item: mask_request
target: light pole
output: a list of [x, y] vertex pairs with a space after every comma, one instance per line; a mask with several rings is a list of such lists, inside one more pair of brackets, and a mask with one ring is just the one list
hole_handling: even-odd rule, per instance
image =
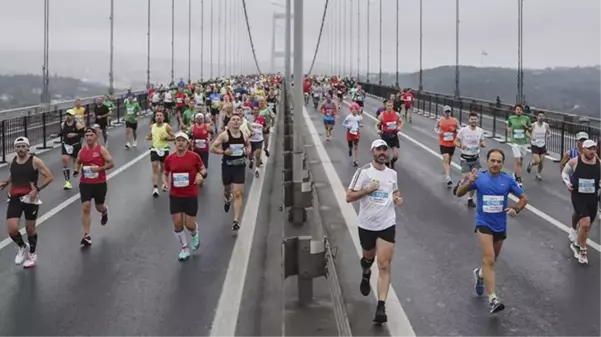
[[201, 61], [200, 68], [200, 79], [202, 83], [204, 80], [204, 0], [201, 0], [201, 48], [200, 57]]
[[148, 0], [147, 5], [147, 58], [147, 81], [146, 85], [147, 89], [150, 88], [150, 56], [151, 50], [150, 52], [151, 36], [151, 0]]
[[113, 68], [114, 46], [114, 0], [110, 0], [110, 48], [109, 71], [109, 95], [112, 95], [114, 92], [114, 79]]
[[459, 76], [460, 76], [459, 69], [459, 23], [460, 25], [459, 16], [459, 0], [456, 0], [456, 57], [455, 78], [455, 97], [457, 100], [460, 96], [459, 81], [460, 81]]
[[379, 9], [380, 13], [379, 22], [379, 85], [382, 85], [382, 13], [383, 9], [382, 4], [382, 0], [380, 0], [379, 3], [380, 7]]
[[[360, 39], [361, 31], [360, 26], [361, 28], [360, 21], [361, 18], [360, 13], [360, 0], [357, 0], [357, 46], [359, 50], [360, 48]], [[360, 79], [360, 52], [357, 52], [357, 81], [361, 80]]]
[[189, 23], [188, 21], [189, 26], [188, 37], [188, 83], [191, 83], [191, 49], [192, 37], [191, 39], [192, 30], [191, 26], [192, 22], [192, 9], [191, 0], [188, 0], [188, 14]]
[[347, 45], [347, 30], [348, 32], [347, 26], [348, 20], [346, 16], [347, 14], [347, 0], [343, 0], [342, 13], [342, 34], [343, 32], [342, 42], [343, 46], [341, 46], [342, 48], [342, 77], [345, 77], [347, 68], [347, 51], [346, 47]]
[[370, 70], [370, 6], [369, 2], [370, 1], [366, 2], [367, 6], [367, 46], [366, 50], [367, 54], [366, 61], [367, 59], [366, 72], [366, 82], [370, 84], [369, 68]]
[[423, 59], [423, 0], [420, 0], [420, 11], [419, 9], [420, 17], [420, 49], [419, 54], [420, 52], [419, 61], [419, 92], [423, 91], [423, 63], [422, 65]]
[[523, 0], [518, 0], [518, 71], [517, 96], [516, 103], [520, 104], [524, 104], [523, 85], [524, 77], [523, 79], [524, 74], [523, 67]]
[[174, 33], [175, 23], [174, 8], [175, 10], [174, 0], [172, 0], [172, 8], [171, 12], [172, 16], [172, 20], [171, 33], [172, 33], [171, 40], [171, 82], [174, 83]]
[[42, 91], [42, 95], [41, 99], [42, 103], [50, 103], [49, 84], [49, 29], [49, 0], [45, 0], [44, 3], [44, 51], [43, 68]]
[[219, 34], [217, 44], [217, 72], [216, 77], [220, 77], [221, 75], [221, 42], [223, 39], [223, 37], [221, 37], [221, 25], [222, 19], [221, 19], [223, 0], [220, 0], [218, 4], [217, 23], [218, 30]]
[[214, 20], [213, 18], [214, 14], [214, 10], [213, 6], [214, 4], [214, 0], [211, 0], [210, 7], [210, 79], [213, 79], [213, 47], [214, 43], [213, 42], [214, 24]]
[[[352, 56], [353, 52], [353, 38], [352, 40], [353, 32], [353, 26], [352, 22], [351, 23], [349, 19], [349, 77], [351, 77], [352, 79], [353, 73], [353, 60]], [[352, 21], [353, 14], [353, 0], [350, 0], [350, 7], [349, 5], [350, 14], [349, 16]]]
[[399, 88], [399, 1], [396, 1], [396, 79], [395, 84], [396, 88]]
[[[285, 73], [286, 83], [290, 82], [291, 74], [291, 59], [292, 55], [291, 50], [291, 25], [292, 15], [291, 0], [286, 0], [285, 10], [286, 14], [286, 21], [285, 32], [286, 36], [285, 41]], [[296, 48], [296, 42], [295, 45]]]

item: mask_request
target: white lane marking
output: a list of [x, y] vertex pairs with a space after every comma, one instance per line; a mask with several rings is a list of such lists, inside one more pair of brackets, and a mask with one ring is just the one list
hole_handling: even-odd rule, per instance
[[[64, 201], [39, 217], [36, 223], [36, 227], [47, 221], [54, 216], [69, 206], [76, 201], [80, 199], [80, 193], [77, 193]], [[122, 166], [107, 175], [107, 181], [110, 180], [119, 174], [123, 172], [135, 164], [149, 155], [149, 151], [144, 151], [144, 153], [131, 160]], [[0, 250], [12, 243], [12, 239], [10, 237], [5, 239], [0, 242]], [[25, 228], [22, 228], [20, 231], [23, 236], [25, 233]]]
[[[241, 220], [241, 227], [237, 235], [235, 244], [232, 251], [227, 272], [219, 299], [218, 304], [210, 332], [210, 336], [235, 336], [241, 304], [243, 291], [247, 273], [258, 215], [258, 210], [264, 183], [267, 178], [265, 172], [269, 158], [266, 158], [264, 151], [262, 154], [263, 168], [259, 169], [262, 177], [258, 179], [254, 178], [249, 191]], [[274, 137], [270, 137], [269, 152], [274, 154], [274, 146], [277, 141]]]
[[[535, 207], [531, 205], [527, 205], [526, 208], [536, 215], [558, 228], [566, 233], [570, 233], [571, 226], [567, 226], [556, 219]], [[402, 132], [398, 133], [405, 138], [429, 153], [438, 158], [442, 159], [442, 156], [422, 143], [415, 139]], [[601, 252], [601, 245], [595, 242], [590, 239], [587, 239], [587, 244], [596, 251]], [[461, 170], [461, 166], [454, 162], [452, 162], [452, 167], [459, 171]], [[372, 115], [364, 111], [363, 115], [368, 117], [374, 120], [378, 120]], [[515, 202], [518, 200], [515, 196], [509, 195], [510, 199]], [[343, 102], [347, 105], [350, 105], [346, 102]]]
[[[354, 208], [351, 204], [346, 202], [346, 189], [343, 185], [333, 166], [317, 131], [306, 109], [307, 108], [303, 108], [303, 115], [313, 141], [315, 145], [328, 179], [331, 185], [339, 207], [350, 235], [352, 239], [359, 258], [363, 256], [358, 235], [358, 228], [357, 224], [358, 220], [357, 214]], [[412, 326], [391, 283], [386, 304], [388, 319], [387, 326], [392, 336], [416, 336]], [[371, 277], [370, 283], [374, 297], [377, 299], [377, 283], [378, 277]], [[374, 276], [378, 274], [377, 264], [373, 264], [371, 269]]]

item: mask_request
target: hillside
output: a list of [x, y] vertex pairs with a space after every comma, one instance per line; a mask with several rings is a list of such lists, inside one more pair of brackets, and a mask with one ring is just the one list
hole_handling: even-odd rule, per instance
[[[527, 102], [530, 106], [563, 112], [569, 112], [598, 118], [601, 110], [601, 83], [600, 79], [601, 73], [599, 67], [551, 68], [537, 70], [524, 70], [524, 93]], [[494, 101], [498, 95], [504, 103], [511, 103], [515, 102], [517, 91], [517, 70], [504, 68], [482, 68], [467, 66], [460, 66], [460, 90], [462, 96], [477, 98]], [[452, 95], [455, 88], [455, 66], [444, 66], [431, 69], [424, 70], [423, 75], [424, 90]], [[419, 84], [419, 72], [409, 74], [401, 74], [399, 81], [401, 87], [408, 87], [417, 88]], [[395, 81], [395, 74], [383, 74], [383, 84], [393, 85]], [[377, 83], [378, 79], [378, 74], [370, 74], [371, 81]]]
[[[35, 75], [18, 75], [10, 76], [0, 75], [0, 110], [35, 105], [40, 103], [42, 80], [41, 76]], [[60, 100], [73, 99], [77, 97], [86, 97], [105, 94], [108, 92], [108, 87], [98, 84], [85, 82], [72, 78], [55, 76], [50, 78], [50, 92], [52, 100]]]

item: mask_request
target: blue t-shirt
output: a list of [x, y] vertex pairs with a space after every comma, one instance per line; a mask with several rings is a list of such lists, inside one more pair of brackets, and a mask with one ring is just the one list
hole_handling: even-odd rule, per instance
[[523, 190], [517, 183], [514, 178], [502, 171], [497, 177], [492, 176], [488, 171], [482, 171], [474, 183], [468, 189], [477, 191], [477, 210], [475, 222], [476, 227], [487, 227], [494, 232], [502, 232], [506, 230], [507, 226], [507, 216], [504, 210], [507, 208], [509, 192], [519, 197], [523, 194]]

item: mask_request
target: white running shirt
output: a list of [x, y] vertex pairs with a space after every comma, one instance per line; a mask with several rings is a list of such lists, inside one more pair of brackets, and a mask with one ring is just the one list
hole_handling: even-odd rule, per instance
[[398, 190], [398, 183], [396, 171], [386, 167], [382, 170], [375, 169], [371, 163], [358, 169], [353, 177], [349, 187], [350, 190], [357, 191], [367, 187], [374, 180], [378, 180], [380, 185], [378, 190], [360, 199], [358, 219], [358, 227], [372, 231], [379, 231], [384, 230], [396, 224], [396, 220], [395, 205], [393, 201], [393, 193]]
[[344, 126], [348, 129], [351, 134], [357, 134], [361, 125], [362, 117], [361, 115], [354, 115], [350, 114], [348, 115], [347, 115], [343, 123]]
[[469, 125], [461, 128], [457, 134], [456, 138], [460, 140], [462, 145], [466, 146], [466, 149], [461, 149], [461, 153], [467, 156], [474, 156], [480, 154], [480, 144], [485, 138], [483, 129], [477, 126], [474, 130]]
[[532, 124], [532, 131], [531, 144], [538, 147], [543, 147], [546, 145], [546, 141], [547, 133], [549, 129], [549, 127], [548, 123], [544, 122], [540, 126], [538, 122], [536, 122]]
[[166, 91], [164, 95], [164, 102], [167, 103], [172, 103], [173, 101], [173, 99], [171, 91]]

